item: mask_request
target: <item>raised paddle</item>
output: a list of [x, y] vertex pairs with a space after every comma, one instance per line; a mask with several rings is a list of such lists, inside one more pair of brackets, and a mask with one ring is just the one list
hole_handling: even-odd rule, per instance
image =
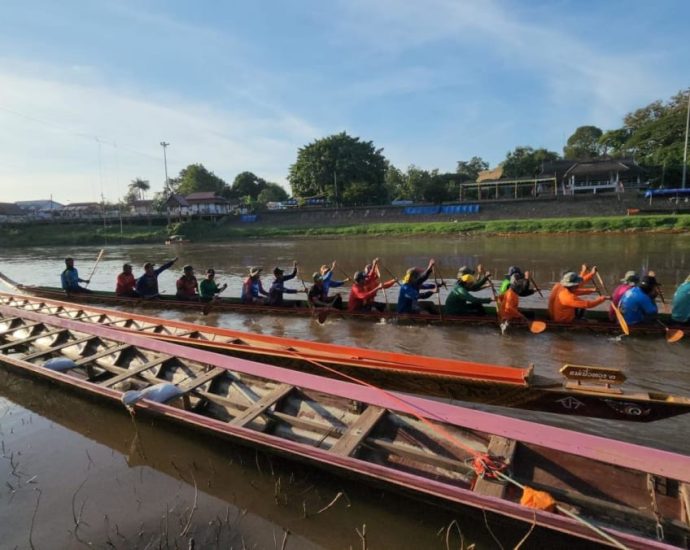
[[104, 253], [104, 249], [101, 249], [97, 257], [96, 261], [89, 277], [86, 283], [85, 288], [86, 286], [87, 288], [90, 283], [90, 281], [93, 276], [102, 257]]
[[[613, 310], [619, 325], [620, 325], [621, 329], [626, 336], [630, 335], [630, 329], [627, 322], [624, 317], [620, 309], [611, 300], [610, 304]], [[600, 284], [602, 291], [606, 294], [610, 296], [603, 280], [598, 271], [595, 273], [596, 280], [599, 284], [599, 286], [595, 282], [595, 286], [600, 295], [603, 295], [599, 287]]]
[[378, 263], [376, 263], [376, 274], [380, 284], [382, 285], [382, 289], [384, 297], [387, 312], [389, 309], [389, 304], [385, 286], [383, 286], [383, 281], [382, 283], [380, 271]]
[[674, 343], [682, 339], [685, 335], [683, 330], [679, 329], [671, 329], [661, 321], [658, 319], [655, 321], [662, 326], [665, 330], [666, 336], [666, 341], [669, 343]]
[[383, 266], [382, 266], [384, 269], [395, 282], [398, 286], [402, 286], [402, 285], [398, 279], [387, 267]]

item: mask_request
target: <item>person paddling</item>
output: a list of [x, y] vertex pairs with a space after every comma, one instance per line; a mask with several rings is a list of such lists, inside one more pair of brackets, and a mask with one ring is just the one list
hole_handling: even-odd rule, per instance
[[[321, 282], [323, 289], [323, 294], [328, 297], [330, 288], [342, 287], [346, 281], [341, 281], [333, 279], [333, 275], [336, 265], [335, 259], [330, 266], [324, 264], [320, 268]], [[342, 302], [342, 296], [341, 299]]]
[[[357, 271], [353, 277], [353, 284], [351, 288], [348, 303], [348, 311], [353, 312], [369, 312], [374, 308], [381, 312], [385, 308], [385, 304], [380, 304], [375, 302], [375, 297], [379, 290], [389, 288], [395, 284], [395, 280], [391, 280], [384, 283], [379, 283], [371, 289], [367, 274], [362, 271]], [[379, 277], [376, 277], [377, 282]]]
[[241, 299], [241, 303], [246, 304], [257, 304], [261, 305], [265, 304], [268, 293], [263, 287], [260, 277], [262, 270], [260, 267], [249, 267], [249, 273], [242, 286]]
[[342, 298], [340, 294], [336, 294], [332, 296], [328, 296], [326, 287], [324, 284], [322, 275], [318, 272], [315, 272], [312, 277], [313, 283], [312, 287], [309, 289], [307, 297], [310, 304], [315, 307], [332, 307], [338, 309], [342, 309]]
[[194, 274], [193, 266], [189, 265], [185, 265], [183, 268], [183, 275], [177, 280], [176, 285], [177, 290], [176, 297], [178, 300], [189, 301], [198, 301], [200, 297], [199, 293], [198, 282]]
[[117, 278], [116, 289], [116, 295], [120, 297], [137, 297], [138, 295], [135, 289], [136, 281], [132, 271], [132, 266], [127, 263], [123, 264], [122, 273], [119, 274]]
[[672, 302], [672, 318], [674, 322], [686, 324], [690, 323], [690, 276], [688, 276], [682, 284], [678, 288], [674, 294]]
[[170, 268], [178, 259], [177, 257], [165, 263], [156, 269], [155, 264], [148, 262], [144, 264], [144, 274], [140, 276], [136, 283], [136, 292], [141, 298], [148, 299], [154, 299], [159, 297], [158, 276], [164, 271]]
[[583, 281], [583, 277], [574, 272], [569, 272], [564, 275], [559, 284], [555, 286], [550, 297], [550, 307], [549, 312], [552, 320], [561, 323], [570, 323], [574, 321], [578, 315], [577, 311], [593, 308], [607, 300], [609, 296], [601, 296], [591, 300], [586, 300], [579, 298], [579, 295], [592, 292], [588, 289], [579, 288]]
[[79, 285], [80, 282], [88, 284], [90, 280], [80, 278], [77, 270], [74, 266], [74, 260], [70, 256], [64, 259], [65, 264], [65, 268], [61, 274], [61, 284], [62, 288], [67, 294], [74, 293], [89, 293], [92, 292], [88, 289]]
[[660, 286], [655, 276], [647, 275], [641, 279], [638, 285], [631, 288], [625, 292], [619, 302], [620, 308], [624, 318], [628, 325], [635, 325], [646, 322], [653, 321], [659, 312], [655, 300]]
[[508, 321], [534, 318], [534, 311], [523, 312], [519, 310], [519, 301], [520, 297], [528, 297], [536, 292], [530, 288], [530, 275], [529, 271], [522, 273], [522, 271], [513, 273], [508, 289], [499, 298], [499, 304], [497, 304], [501, 320]]
[[500, 296], [506, 293], [510, 287], [511, 284], [515, 278], [524, 278], [524, 275], [520, 267], [514, 266], [510, 266], [507, 273], [503, 278], [500, 286], [498, 291], [498, 295]]
[[[283, 298], [284, 294], [295, 294], [299, 292], [305, 292], [302, 290], [293, 289], [284, 287], [284, 283], [295, 278], [297, 274], [297, 262], [294, 260], [292, 272], [286, 276], [280, 267], [275, 267], [273, 271], [274, 279], [269, 290], [268, 304], [274, 306], [281, 306], [286, 305]], [[292, 306], [297, 304], [293, 301]]]
[[484, 309], [483, 305], [491, 302], [491, 298], [481, 298], [471, 294], [482, 288], [489, 278], [490, 272], [482, 273], [479, 277], [475, 277], [474, 271], [467, 267], [461, 267], [458, 272], [457, 277], [457, 281], [446, 299], [444, 310], [446, 314], [453, 315], [478, 314], [482, 315], [486, 313]]
[[414, 267], [407, 270], [401, 282], [397, 306], [397, 312], [402, 314], [417, 313], [435, 313], [435, 308], [434, 304], [419, 301], [430, 297], [439, 291], [437, 284], [425, 283], [432, 272], [435, 264], [435, 259], [430, 259], [428, 266], [424, 270]]
[[629, 290], [640, 282], [640, 278], [635, 271], [627, 271], [617, 287], [613, 291], [611, 297], [611, 305], [609, 309], [609, 319], [615, 322], [617, 319], [615, 311], [615, 307], [619, 306], [622, 296]]
[[[578, 296], [592, 294], [597, 292], [595, 288], [583, 288], [583, 285], [593, 279], [597, 272], [597, 267], [593, 266], [591, 269], [583, 263], [579, 274], [580, 282], [573, 286], [569, 287], [571, 293]], [[560, 281], [552, 287], [548, 300], [548, 308], [549, 316], [553, 321], [558, 316], [556, 298], [564, 288]], [[575, 318], [581, 318], [584, 314], [585, 308], [578, 308], [575, 312]]]
[[219, 298], [219, 294], [227, 288], [227, 284], [219, 286], [215, 280], [215, 271], [213, 268], [209, 268], [206, 273], [206, 277], [199, 283], [199, 293], [202, 301], [209, 302], [214, 299]]

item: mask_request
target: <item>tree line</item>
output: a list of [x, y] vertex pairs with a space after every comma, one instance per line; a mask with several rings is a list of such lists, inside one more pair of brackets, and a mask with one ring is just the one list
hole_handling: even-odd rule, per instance
[[[489, 168], [488, 163], [478, 156], [459, 161], [454, 172], [445, 173], [438, 170], [427, 170], [411, 165], [404, 171], [391, 164], [373, 143], [343, 132], [316, 140], [300, 148], [295, 163], [289, 167], [288, 179], [294, 197], [323, 199], [326, 203], [346, 206], [382, 204], [395, 200], [438, 203], [458, 199], [460, 184], [477, 180], [478, 173]], [[562, 154], [542, 148], [521, 145], [508, 152], [500, 165], [506, 178], [534, 177], [540, 173], [543, 163], [562, 159], [582, 161], [605, 157], [621, 158], [632, 157], [644, 168], [652, 185], [674, 186], [678, 183], [682, 169], [685, 125], [690, 89], [678, 93], [666, 101], [657, 100], [626, 115], [620, 128], [604, 130], [592, 125], [579, 126], [566, 141]], [[272, 201], [284, 201], [289, 197], [281, 185], [264, 180], [249, 171], [238, 174], [230, 185], [200, 164], [186, 166], [170, 183], [171, 191], [184, 195], [201, 191], [210, 191], [253, 208], [260, 208]], [[149, 183], [138, 179], [132, 182], [125, 200], [130, 203], [141, 198]]]

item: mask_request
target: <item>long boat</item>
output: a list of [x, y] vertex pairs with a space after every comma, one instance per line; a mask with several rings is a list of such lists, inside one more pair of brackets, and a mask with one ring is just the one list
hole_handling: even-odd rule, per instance
[[[320, 317], [325, 313], [312, 307], [307, 301], [285, 299], [285, 306], [274, 306], [254, 304], [243, 304], [238, 297], [225, 297], [210, 304], [198, 301], [183, 301], [167, 295], [161, 295], [155, 299], [146, 299], [117, 296], [114, 292], [98, 291], [67, 293], [62, 288], [21, 284], [0, 272], [0, 280], [13, 291], [33, 296], [67, 301], [75, 303], [96, 304], [122, 308], [141, 309], [147, 308], [176, 310], [201, 314], [220, 313], [283, 315], [310, 317]], [[454, 326], [478, 326], [499, 328], [495, 308], [491, 306], [485, 306], [486, 315], [449, 315], [443, 312], [439, 314], [400, 314], [395, 311], [395, 302], [387, 303], [384, 311], [360, 312], [349, 312], [345, 310], [329, 310], [328, 314], [332, 317], [370, 321], [391, 320], [404, 324], [428, 324]], [[548, 321], [548, 331], [572, 331], [611, 334], [621, 334], [620, 326], [609, 319], [607, 311], [598, 310], [588, 310], [586, 319], [570, 323], [560, 323], [549, 320], [545, 308], [521, 307], [521, 310], [534, 316], [535, 320]], [[661, 335], [666, 330], [660, 325], [656, 324], [632, 325], [629, 332], [635, 335]], [[526, 330], [529, 326], [527, 322], [517, 320], [510, 323], [511, 329]], [[660, 313], [659, 320], [666, 324], [673, 324], [670, 314]]]
[[[366, 387], [169, 343], [101, 326], [14, 309], [14, 317], [31, 322], [22, 341], [3, 343], [0, 363], [17, 372], [49, 381], [114, 403], [121, 402], [138, 415], [152, 415], [315, 464], [341, 474], [352, 475], [450, 503], [471, 506], [603, 544], [626, 548], [657, 548], [684, 547], [690, 540], [690, 457], [684, 455], [386, 391], [373, 387]], [[544, 506], [533, 507], [535, 490]]]
[[[22, 340], [1, 344], [0, 364], [20, 374], [40, 378], [108, 402], [125, 404], [131, 413], [156, 416], [212, 434], [318, 465], [340, 474], [354, 476], [453, 505], [470, 506], [602, 544], [635, 549], [684, 547], [690, 540], [690, 456], [660, 450], [415, 397], [362, 386], [187, 347], [97, 325], [14, 309], [13, 317], [26, 323]], [[534, 507], [535, 495], [542, 504]]]
[[389, 389], [444, 398], [564, 414], [646, 422], [658, 420], [690, 412], [690, 398], [661, 392], [634, 391], [624, 388], [625, 374], [617, 369], [570, 365], [563, 366], [563, 378], [535, 375], [533, 365], [525, 368], [374, 350], [271, 336], [135, 314], [116, 310], [74, 305], [66, 302], [0, 293], [0, 322], [7, 325], [4, 336], [8, 343], [17, 340], [24, 332], [24, 322], [12, 319], [13, 308], [139, 333], [161, 340], [225, 353], [234, 356], [341, 379], [352, 378]]

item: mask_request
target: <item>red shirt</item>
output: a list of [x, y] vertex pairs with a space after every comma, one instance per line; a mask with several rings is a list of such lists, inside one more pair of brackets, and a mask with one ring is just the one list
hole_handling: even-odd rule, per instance
[[132, 273], [122, 273], [117, 276], [116, 295], [131, 295], [135, 290], [135, 279]]
[[198, 286], [197, 279], [194, 277], [183, 276], [177, 280], [177, 294], [188, 297], [194, 297], [198, 296]]

